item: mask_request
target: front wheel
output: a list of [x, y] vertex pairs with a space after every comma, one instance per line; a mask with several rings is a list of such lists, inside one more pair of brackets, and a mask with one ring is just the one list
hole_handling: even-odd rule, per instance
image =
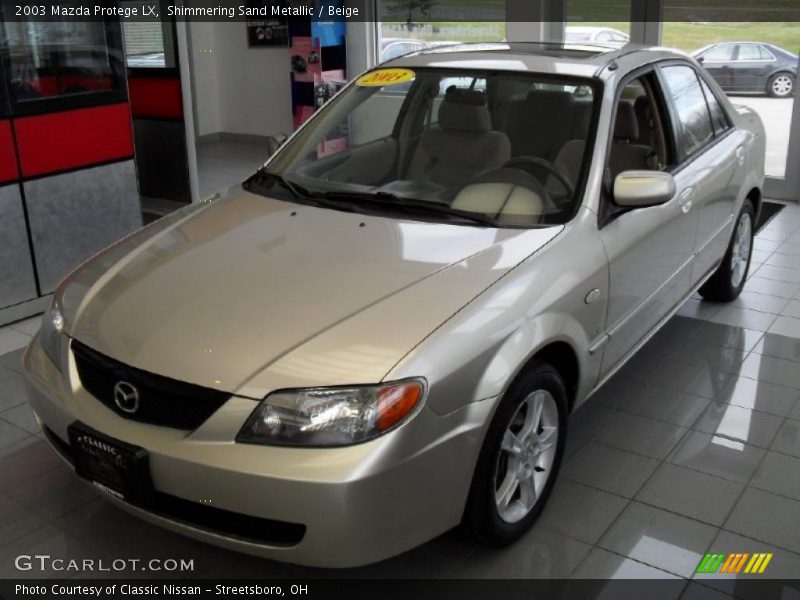
[[738, 297], [746, 281], [752, 252], [754, 229], [754, 207], [750, 201], [746, 200], [739, 214], [729, 246], [721, 264], [713, 275], [699, 290], [700, 295], [707, 300], [722, 302], [730, 302]]
[[529, 530], [541, 512], [552, 489], [564, 449], [567, 418], [567, 397], [563, 380], [558, 372], [550, 365], [539, 361], [522, 374], [509, 389], [497, 410], [489, 429], [476, 466], [466, 512], [465, 519], [476, 538], [485, 545], [500, 546], [510, 544]]
[[779, 98], [791, 97], [794, 91], [795, 77], [789, 73], [777, 73], [769, 79], [767, 87], [767, 94], [772, 97]]

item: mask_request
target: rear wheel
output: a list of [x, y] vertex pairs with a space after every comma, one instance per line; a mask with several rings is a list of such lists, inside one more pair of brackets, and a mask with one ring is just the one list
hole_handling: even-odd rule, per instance
[[566, 432], [567, 398], [564, 383], [559, 373], [550, 365], [539, 361], [522, 374], [510, 388], [500, 405], [491, 424], [474, 473], [465, 519], [476, 538], [486, 545], [500, 546], [512, 543], [531, 527], [541, 512], [552, 489], [563, 453]]
[[767, 94], [773, 97], [781, 98], [785, 98], [793, 95], [795, 83], [795, 78], [792, 74], [784, 72], [775, 74], [769, 79], [767, 87]]
[[753, 245], [754, 217], [754, 206], [748, 199], [744, 204], [738, 217], [728, 249], [722, 262], [715, 273], [699, 290], [700, 295], [707, 300], [722, 302], [728, 302], [737, 298], [746, 281]]

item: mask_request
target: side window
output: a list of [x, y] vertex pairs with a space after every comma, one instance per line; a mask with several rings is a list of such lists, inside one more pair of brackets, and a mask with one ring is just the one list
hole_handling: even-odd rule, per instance
[[729, 122], [724, 110], [707, 84], [701, 79], [701, 85], [707, 101], [715, 133], [718, 136], [730, 127]]
[[674, 108], [678, 122], [679, 144], [685, 158], [692, 156], [702, 149], [714, 136], [714, 131], [707, 103], [696, 72], [689, 66], [676, 65], [661, 68], [665, 83], [665, 91]]
[[703, 60], [709, 62], [727, 62], [733, 60], [733, 53], [734, 45], [730, 44], [721, 44], [707, 50], [702, 56]]
[[622, 89], [616, 108], [612, 139], [607, 166], [612, 177], [616, 177], [620, 172], [632, 170], [660, 170], [669, 162], [668, 152], [663, 133], [661, 113], [652, 92], [652, 76], [649, 74], [628, 82]]
[[772, 54], [768, 49], [761, 45], [759, 45], [758, 48], [761, 60], [774, 60], [775, 58]]
[[759, 46], [755, 44], [740, 44], [738, 52], [738, 60], [747, 61], [753, 61], [762, 60], [761, 50]]
[[612, 41], [612, 36], [611, 32], [603, 31], [597, 35], [596, 40], [600, 42]]

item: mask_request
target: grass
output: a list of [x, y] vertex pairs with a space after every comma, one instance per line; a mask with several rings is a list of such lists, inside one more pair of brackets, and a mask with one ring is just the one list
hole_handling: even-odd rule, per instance
[[800, 52], [800, 23], [766, 23], [762, 22], [746, 23], [691, 23], [667, 22], [663, 24], [662, 37], [662, 45], [679, 48], [685, 51], [691, 51], [713, 42], [730, 41], [759, 41], [768, 42], [794, 53]]

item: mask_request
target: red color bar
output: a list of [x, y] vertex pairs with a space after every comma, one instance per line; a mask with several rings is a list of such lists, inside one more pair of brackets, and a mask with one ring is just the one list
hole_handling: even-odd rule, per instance
[[5, 182], [17, 179], [18, 177], [17, 163], [12, 132], [11, 125], [9, 120], [2, 120], [0, 123], [0, 182]]
[[130, 76], [128, 82], [131, 111], [134, 118], [157, 118], [183, 120], [182, 96], [179, 78], [163, 78]]
[[121, 103], [15, 119], [14, 124], [23, 177], [31, 177], [134, 156], [130, 111], [127, 103]]

